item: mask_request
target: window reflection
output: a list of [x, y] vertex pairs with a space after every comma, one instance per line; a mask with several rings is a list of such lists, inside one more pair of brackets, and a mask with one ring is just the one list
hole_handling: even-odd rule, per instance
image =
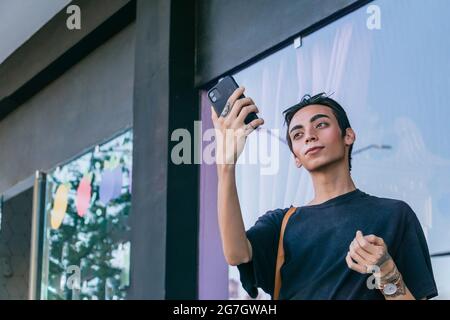
[[51, 171], [47, 177], [46, 205], [42, 265], [41, 299], [125, 299], [125, 288], [129, 285], [130, 255], [130, 228], [128, 222], [131, 200], [132, 131], [128, 131], [108, 142], [94, 148], [83, 155]]
[[[304, 94], [315, 94], [323, 91], [333, 96], [346, 110], [356, 134], [352, 167], [352, 176], [359, 189], [377, 196], [404, 200], [413, 208], [423, 227], [431, 253], [450, 251], [450, 150], [449, 127], [444, 120], [450, 115], [447, 106], [450, 100], [450, 85], [448, 56], [450, 42], [442, 42], [441, 33], [450, 29], [450, 22], [445, 15], [450, 9], [450, 2], [441, 0], [431, 2], [378, 0], [370, 3], [380, 7], [382, 14], [381, 30], [368, 30], [366, 6], [305, 37], [300, 48], [289, 46], [234, 75], [238, 83], [246, 88], [246, 95], [251, 96], [257, 105], [268, 129], [278, 129], [283, 138], [285, 130], [281, 111], [298, 102]], [[261, 175], [260, 165], [240, 163], [236, 171], [237, 186], [246, 229], [252, 226], [258, 217], [268, 210], [306, 204], [313, 196], [312, 181], [304, 168], [297, 170], [288, 147], [280, 144], [279, 169], [276, 175]], [[441, 299], [448, 297], [450, 279], [445, 275], [444, 258], [432, 258]], [[229, 267], [229, 297], [233, 299], [248, 299], [240, 284], [237, 267]], [[248, 138], [248, 145], [262, 137], [254, 134]], [[261, 292], [260, 298], [269, 298]], [[245, 149], [241, 158], [247, 157]]]

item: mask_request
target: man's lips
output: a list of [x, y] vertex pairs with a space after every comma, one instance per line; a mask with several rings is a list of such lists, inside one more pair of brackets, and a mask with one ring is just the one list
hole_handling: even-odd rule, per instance
[[325, 147], [317, 146], [319, 147], [315, 147], [308, 149], [305, 153], [305, 157], [308, 153], [312, 152], [315, 152], [319, 150], [324, 148]]

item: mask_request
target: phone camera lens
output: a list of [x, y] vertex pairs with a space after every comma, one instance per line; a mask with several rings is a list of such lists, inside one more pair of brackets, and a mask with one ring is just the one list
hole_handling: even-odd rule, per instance
[[216, 89], [218, 88], [215, 88], [208, 93], [209, 97], [210, 98], [212, 102], [216, 102], [217, 101], [221, 98], [221, 94], [220, 94], [219, 90]]

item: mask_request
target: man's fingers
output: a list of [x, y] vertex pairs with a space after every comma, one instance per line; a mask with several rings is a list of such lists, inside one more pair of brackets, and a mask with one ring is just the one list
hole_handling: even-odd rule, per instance
[[[364, 238], [361, 232], [359, 231], [358, 231], [355, 238], [356, 241], [355, 245], [357, 245], [357, 249], [356, 249], [359, 253], [359, 250], [363, 250], [369, 253], [370, 254], [374, 255], [378, 252], [376, 247]], [[358, 247], [359, 245], [359, 249]]]
[[247, 136], [253, 132], [256, 128], [264, 123], [264, 120], [261, 118], [259, 118], [252, 121], [246, 125], [245, 124], [244, 134]]
[[375, 262], [375, 258], [369, 253], [360, 247], [359, 243], [357, 242], [356, 237], [352, 242], [350, 246], [350, 252], [354, 252], [360, 256], [364, 260], [366, 264], [372, 264]]
[[359, 264], [364, 266], [368, 264], [366, 260], [354, 250], [352, 249], [348, 252], [350, 253], [350, 257]]
[[264, 120], [262, 118], [258, 118], [258, 119], [253, 120], [248, 124], [250, 125], [254, 128], [256, 129], [258, 127], [264, 124]]
[[345, 259], [347, 264], [349, 268], [360, 273], [364, 274], [367, 272], [367, 268], [358, 264], [353, 261], [352, 260], [352, 259], [349, 252], [348, 252]]
[[244, 87], [240, 87], [234, 91], [229, 98], [226, 103], [225, 109], [227, 106], [231, 109], [230, 110], [228, 113], [227, 117], [233, 114], [235, 115], [236, 113], [233, 113], [233, 109], [235, 109], [235, 103], [243, 93], [245, 90], [245, 88]]
[[230, 118], [233, 119], [237, 118], [242, 112], [244, 108], [250, 105], [254, 105], [254, 103], [252, 99], [248, 97], [240, 99], [239, 99], [233, 103], [232, 108], [229, 115]]
[[244, 121], [248, 114], [252, 113], [253, 112], [258, 113], [259, 111], [256, 105], [252, 104], [251, 105], [247, 105], [242, 107], [240, 112], [237, 118], [238, 122], [244, 122]]
[[364, 237], [366, 240], [373, 244], [377, 245], [382, 246], [384, 245], [384, 241], [383, 239], [372, 234], [371, 235], [365, 236]]
[[246, 125], [245, 126], [245, 135], [247, 136], [252, 132], [259, 126], [263, 124], [264, 124], [264, 120], [261, 118], [259, 118], [252, 121]]
[[244, 93], [245, 89], [244, 87], [239, 87], [232, 93], [228, 100], [228, 102], [230, 102], [232, 104]]

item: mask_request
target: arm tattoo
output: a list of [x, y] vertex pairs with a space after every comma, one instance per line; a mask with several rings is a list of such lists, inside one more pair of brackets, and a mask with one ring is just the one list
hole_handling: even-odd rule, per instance
[[383, 277], [381, 279], [381, 283], [385, 284], [390, 283], [395, 283], [397, 287], [397, 291], [392, 295], [388, 296], [389, 298], [393, 298], [407, 294], [406, 293], [406, 287], [404, 282], [402, 276], [395, 265], [394, 266], [394, 267], [392, 271], [391, 271]]
[[387, 249], [386, 251], [382, 257], [380, 258], [376, 264], [378, 266], [381, 268], [382, 265], [386, 262], [391, 259], [391, 257], [388, 252]]
[[399, 273], [398, 270], [394, 264], [394, 267], [387, 273], [380, 278], [380, 282], [384, 284], [387, 283], [394, 281], [397, 277]]

